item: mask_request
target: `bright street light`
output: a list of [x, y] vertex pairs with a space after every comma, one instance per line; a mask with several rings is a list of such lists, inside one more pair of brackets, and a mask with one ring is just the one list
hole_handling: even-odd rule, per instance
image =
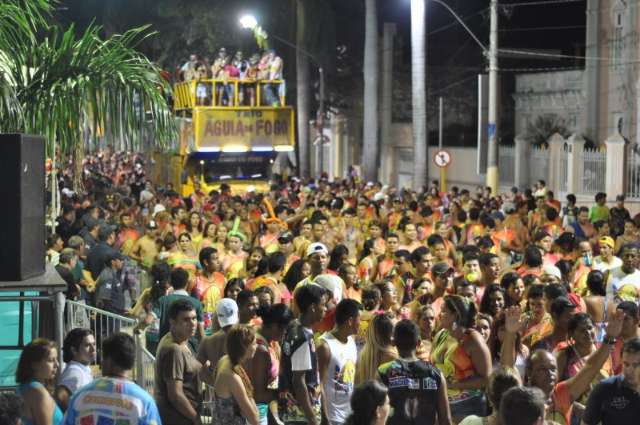
[[245, 29], [249, 29], [253, 30], [258, 24], [256, 18], [252, 15], [243, 15], [239, 20], [241, 26]]

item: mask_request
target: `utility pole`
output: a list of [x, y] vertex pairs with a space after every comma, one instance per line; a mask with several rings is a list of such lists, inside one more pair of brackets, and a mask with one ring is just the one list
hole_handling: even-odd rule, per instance
[[442, 150], [443, 146], [443, 97], [439, 97], [439, 140], [438, 138], [439, 144], [439, 150]]
[[488, 120], [488, 149], [487, 166], [486, 185], [491, 188], [493, 195], [497, 194], [498, 190], [499, 177], [498, 172], [498, 132], [497, 117], [498, 95], [497, 77], [498, 69], [498, 0], [491, 0], [490, 5], [490, 38], [489, 61], [489, 97]]

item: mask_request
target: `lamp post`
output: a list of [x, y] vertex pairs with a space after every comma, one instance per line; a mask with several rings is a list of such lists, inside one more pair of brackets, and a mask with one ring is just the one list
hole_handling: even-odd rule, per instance
[[[319, 75], [319, 86], [318, 109], [316, 120], [317, 139], [320, 144], [320, 172], [322, 173], [324, 166], [324, 150], [323, 146], [324, 142], [323, 130], [324, 124], [325, 96], [325, 87], [324, 70], [319, 60], [306, 50], [287, 40], [271, 33], [271, 37], [292, 48], [296, 51], [301, 53], [309, 59], [313, 64], [317, 66]], [[242, 28], [252, 30], [256, 36], [266, 39], [270, 36], [258, 23], [256, 18], [252, 15], [244, 15], [238, 20]], [[301, 157], [301, 163], [305, 162]]]

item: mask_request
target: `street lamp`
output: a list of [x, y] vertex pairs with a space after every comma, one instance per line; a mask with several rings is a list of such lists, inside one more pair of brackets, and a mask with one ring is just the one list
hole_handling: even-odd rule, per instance
[[255, 17], [251, 15], [243, 15], [240, 19], [239, 21], [242, 28], [252, 30], [257, 27], [258, 23]]
[[[319, 60], [306, 50], [287, 40], [278, 36], [271, 34], [273, 38], [292, 48], [296, 51], [301, 53], [308, 58], [313, 64], [317, 66], [319, 75], [319, 96], [318, 111], [316, 119], [316, 125], [317, 137], [322, 145], [324, 139], [323, 135], [325, 100], [325, 85], [323, 68]], [[261, 28], [256, 18], [250, 14], [246, 14], [240, 17], [239, 21], [241, 28], [252, 30], [257, 35], [263, 38], [268, 38], [267, 32]], [[323, 149], [321, 145], [320, 154], [320, 168], [322, 173], [323, 167]]]

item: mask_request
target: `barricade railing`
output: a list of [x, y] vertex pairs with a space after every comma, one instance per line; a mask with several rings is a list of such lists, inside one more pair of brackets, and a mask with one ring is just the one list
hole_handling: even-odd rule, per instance
[[[123, 316], [88, 305], [80, 301], [66, 300], [66, 309], [65, 334], [71, 330], [78, 327], [91, 329], [94, 333], [98, 347], [101, 347], [101, 341], [116, 332], [124, 332], [132, 334], [138, 320]], [[101, 364], [101, 350], [98, 348], [98, 363]]]
[[205, 386], [204, 397], [202, 407], [200, 414], [202, 425], [213, 425], [213, 419], [215, 415], [215, 404], [214, 400], [215, 396], [214, 389], [213, 387], [205, 383], [204, 386]]
[[136, 366], [134, 376], [136, 383], [152, 395], [154, 394], [155, 382], [155, 357], [145, 347], [145, 343], [142, 334], [138, 333], [135, 335], [136, 345]]
[[246, 80], [230, 79], [226, 80], [208, 79], [200, 79], [181, 82], [175, 84], [173, 89], [174, 99], [174, 107], [175, 111], [192, 109], [196, 107], [227, 107], [232, 108], [245, 107], [249, 108], [262, 106], [273, 107], [281, 107], [286, 105], [285, 80]]

